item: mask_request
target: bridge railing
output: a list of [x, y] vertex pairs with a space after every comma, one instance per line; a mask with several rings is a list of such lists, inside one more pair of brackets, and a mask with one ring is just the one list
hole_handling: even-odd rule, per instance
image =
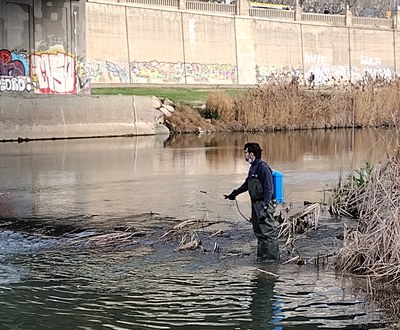
[[[393, 29], [400, 28], [396, 23], [396, 18], [391, 19], [360, 17], [353, 17], [350, 11], [347, 11], [345, 15], [337, 15], [310, 13], [302, 12], [300, 7], [293, 10], [282, 10], [262, 8], [254, 8], [247, 5], [250, 3], [246, 0], [237, 0], [235, 4], [226, 4], [208, 1], [182, 0], [85, 0], [88, 2], [117, 3], [136, 4], [161, 7], [170, 7], [182, 10], [214, 12], [233, 15], [249, 15], [254, 17], [258, 17], [270, 19], [299, 21], [308, 22], [315, 22], [325, 24], [341, 26], [348, 25]], [[238, 2], [248, 6], [245, 10], [238, 10]]]
[[212, 2], [194, 1], [186, 1], [186, 10], [203, 11], [219, 12], [231, 14], [236, 14], [236, 5], [232, 4], [224, 4]]
[[339, 25], [345, 25], [346, 23], [345, 19], [345, 15], [332, 15], [326, 14], [306, 13], [302, 12], [301, 15], [301, 19], [302, 21], [313, 22], [319, 22], [328, 24]]
[[250, 8], [249, 10], [250, 16], [261, 17], [272, 19], [288, 20], [292, 20], [293, 21], [295, 17], [295, 11], [291, 10], [278, 10], [274, 9], [256, 8]]
[[381, 27], [392, 28], [394, 27], [394, 23], [393, 19], [374, 18], [362, 17], [353, 17], [352, 20], [352, 25], [365, 26], [370, 26]]
[[179, 0], [127, 0], [121, 1], [123, 0], [117, 0], [117, 2], [123, 2], [135, 4], [143, 4], [153, 6], [173, 7], [178, 8], [179, 4]]

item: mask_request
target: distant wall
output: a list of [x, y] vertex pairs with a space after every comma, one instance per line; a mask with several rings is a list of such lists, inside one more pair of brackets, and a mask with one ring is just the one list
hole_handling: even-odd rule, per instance
[[[384, 28], [369, 26], [336, 26], [322, 22], [292, 21], [229, 14], [182, 10], [165, 7], [155, 7], [126, 3], [107, 3], [103, 1], [90, 0], [86, 5], [86, 64], [94, 69], [91, 81], [97, 85], [138, 83], [151, 84], [215, 84], [240, 85], [298, 81], [302, 83], [307, 83], [312, 71], [315, 77], [314, 84], [332, 84], [347, 83], [348, 81], [364, 83], [369, 79], [393, 79], [397, 73], [397, 64], [399, 60], [398, 31], [389, 27]], [[341, 23], [345, 18], [337, 16]]]
[[201, 15], [150, 8], [140, 8], [108, 4], [87, 3], [87, 30], [86, 61], [98, 69], [92, 82], [105, 83], [159, 83], [174, 84], [237, 83], [235, 37], [232, 17], [227, 17], [210, 15]]

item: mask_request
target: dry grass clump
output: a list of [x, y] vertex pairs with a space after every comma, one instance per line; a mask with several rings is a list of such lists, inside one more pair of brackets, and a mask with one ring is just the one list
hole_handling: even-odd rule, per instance
[[227, 94], [226, 92], [222, 92], [217, 90], [218, 91], [212, 91], [209, 95], [206, 102], [205, 112], [208, 117], [218, 119], [220, 118], [227, 122], [234, 120], [234, 113], [233, 109], [234, 103], [232, 97]]
[[206, 120], [200, 116], [200, 114], [196, 111], [187, 106], [183, 106], [176, 108], [172, 116], [167, 118], [165, 121], [165, 123], [169, 129], [172, 134], [193, 133], [201, 133], [202, 131], [209, 132], [213, 132], [217, 131], [218, 125], [213, 125], [210, 120]]
[[337, 262], [337, 269], [368, 276], [369, 281], [379, 281], [400, 284], [400, 145], [394, 155], [387, 160], [375, 166], [371, 172], [369, 179], [360, 186], [354, 185], [354, 193], [348, 196], [352, 199], [347, 205], [359, 205], [351, 211], [360, 218], [358, 229], [345, 239], [344, 247], [339, 251]]

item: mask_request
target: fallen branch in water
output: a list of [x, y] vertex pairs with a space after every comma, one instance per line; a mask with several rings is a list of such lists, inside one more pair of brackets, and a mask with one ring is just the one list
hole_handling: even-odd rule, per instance
[[253, 268], [256, 270], [265, 274], [275, 277], [279, 277], [280, 276], [274, 273], [263, 270], [258, 268]]
[[87, 247], [93, 248], [96, 247], [112, 247], [110, 246], [124, 247], [137, 244], [138, 243], [136, 240], [132, 240], [133, 237], [138, 236], [134, 233], [122, 232], [116, 233], [97, 234], [89, 236], [71, 239], [67, 244], [70, 246], [84, 245], [82, 246]]
[[189, 219], [177, 224], [171, 229], [169, 230], [158, 239], [161, 240], [171, 239], [183, 233], [185, 233], [203, 228], [211, 224], [212, 223], [203, 219]]
[[191, 236], [191, 240], [190, 241], [186, 243], [186, 239], [187, 235], [186, 234], [183, 238], [182, 236], [181, 242], [177, 250], [179, 252], [181, 252], [187, 250], [194, 250], [201, 246], [201, 241], [197, 236], [196, 234], [192, 234]]

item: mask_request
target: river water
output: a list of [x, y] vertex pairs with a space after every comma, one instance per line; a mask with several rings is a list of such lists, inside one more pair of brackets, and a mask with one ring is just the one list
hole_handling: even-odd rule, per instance
[[[264, 150], [263, 157], [272, 168], [283, 173], [286, 206], [307, 201], [321, 202], [327, 200], [323, 188], [355, 168], [384, 159], [390, 147], [393, 132], [382, 130], [322, 131], [260, 134], [227, 134], [168, 137], [161, 136], [58, 141], [39, 141], [20, 144], [0, 143], [0, 329], [321, 329], [382, 329], [388, 326], [388, 322], [377, 306], [367, 302], [363, 295], [353, 290], [346, 279], [335, 274], [332, 267], [318, 268], [312, 265], [266, 265], [263, 269], [278, 276], [267, 275], [255, 261], [254, 238], [248, 224], [240, 215], [234, 203], [221, 197], [241, 184], [249, 167], [244, 161], [242, 149], [245, 142], [258, 141]], [[164, 233], [169, 222], [204, 218], [213, 224], [213, 230], [222, 229], [230, 234], [220, 239], [221, 253], [213, 253], [212, 249], [178, 252], [176, 242], [160, 242], [157, 238]], [[96, 248], [79, 245], [68, 245], [71, 239], [83, 237], [89, 233], [128, 225], [147, 233], [136, 245]], [[237, 200], [242, 213], [249, 214], [248, 197], [243, 194]]]

